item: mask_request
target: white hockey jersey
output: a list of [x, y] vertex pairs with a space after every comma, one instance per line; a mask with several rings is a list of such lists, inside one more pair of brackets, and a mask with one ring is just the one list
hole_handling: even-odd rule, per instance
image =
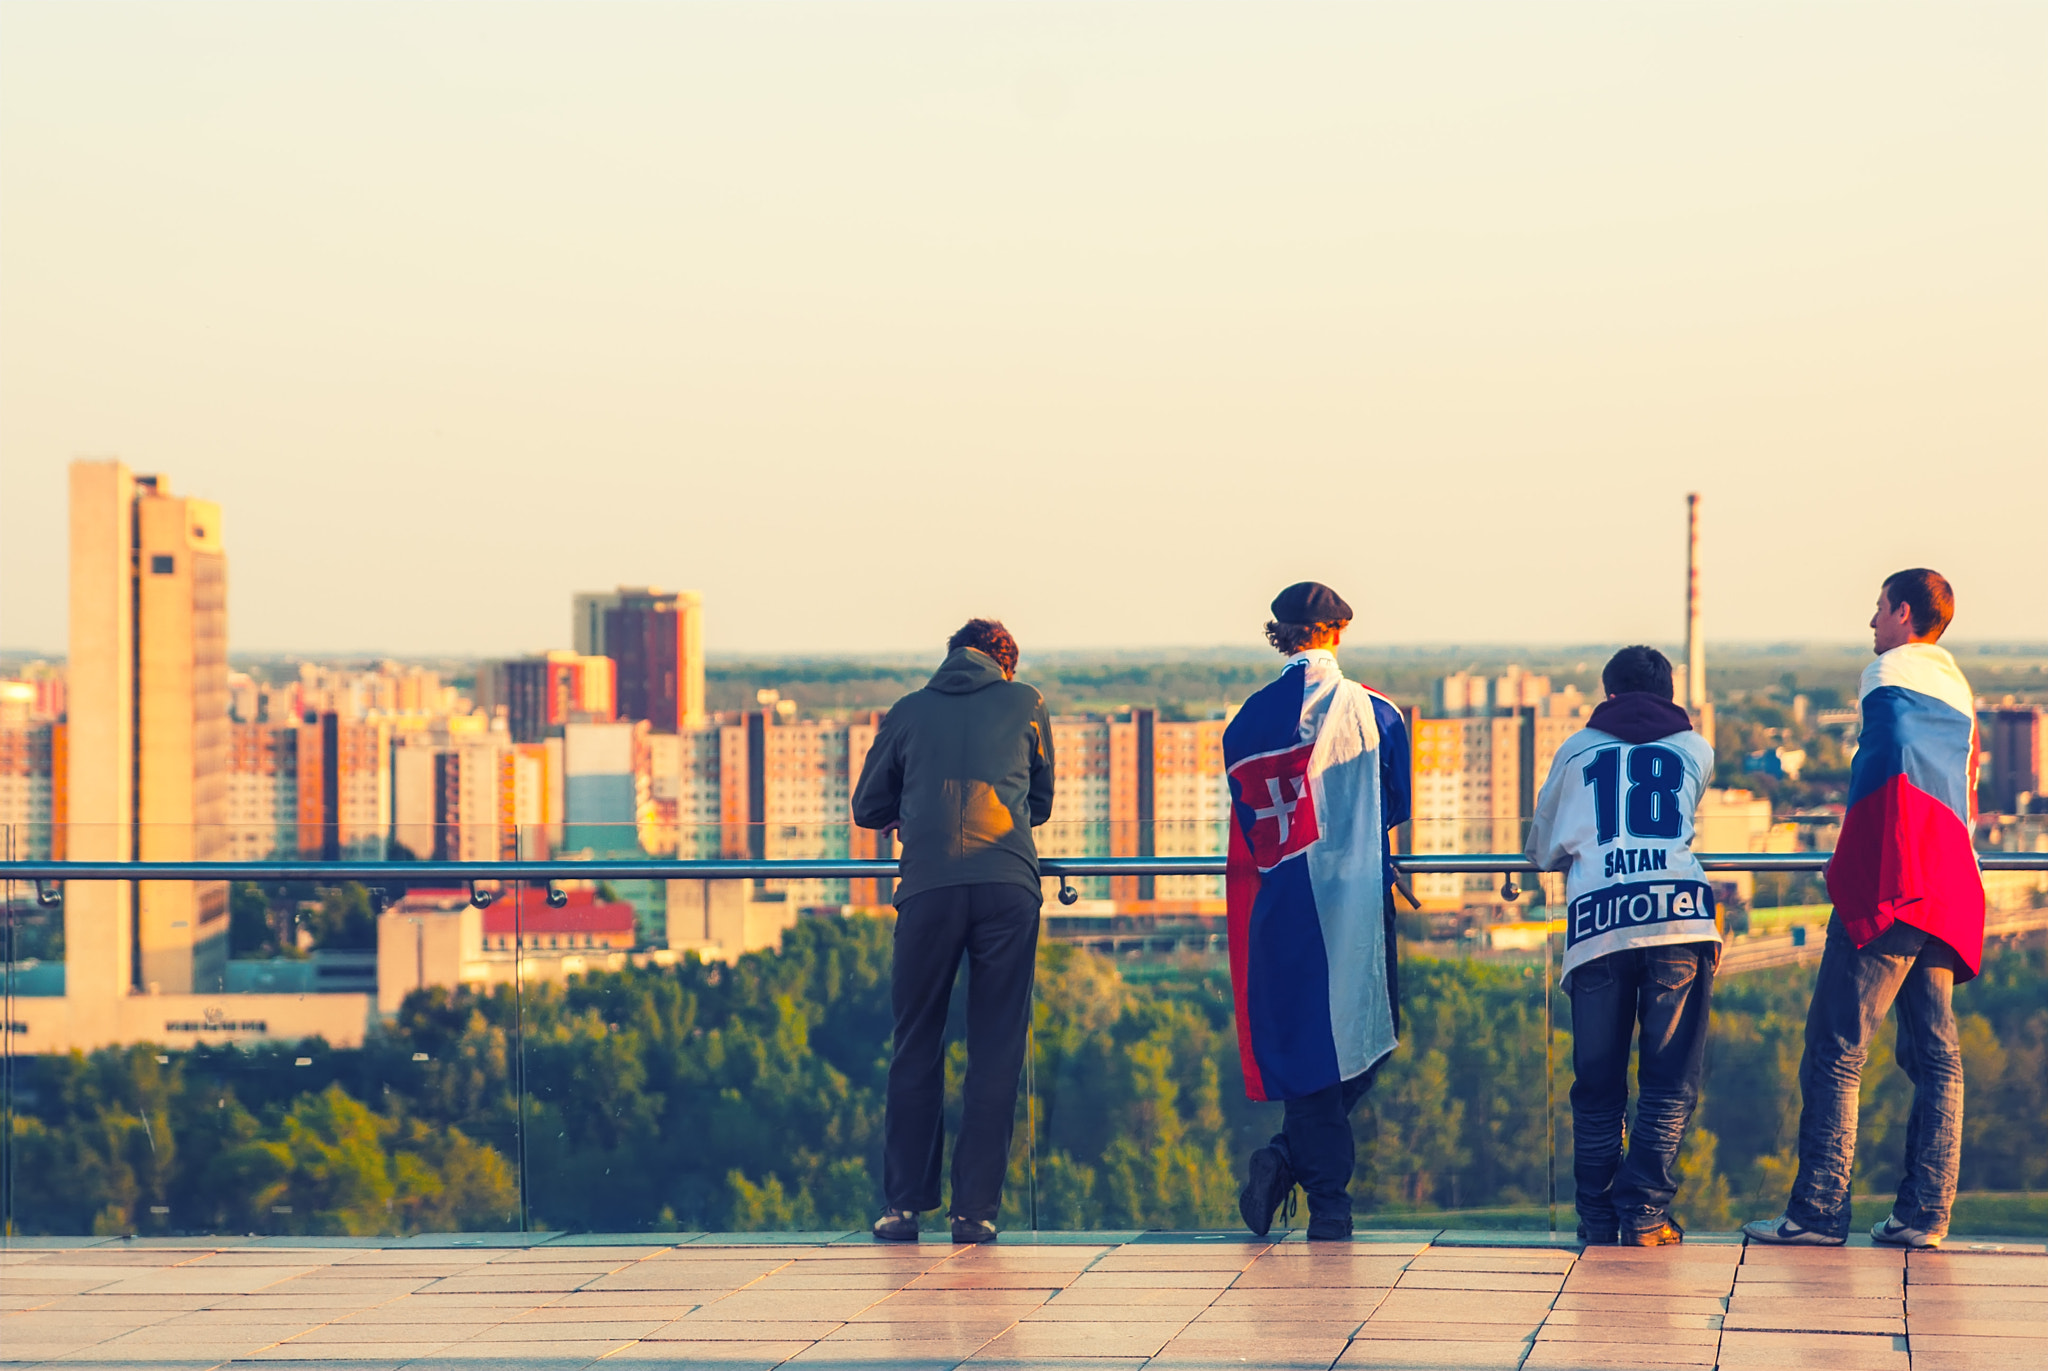
[[1604, 705], [1592, 722], [1610, 722], [1621, 734], [1590, 726], [1574, 734], [1557, 752], [1539, 797], [1525, 853], [1541, 870], [1566, 872], [1566, 944], [1561, 983], [1581, 964], [1622, 949], [1683, 942], [1721, 941], [1712, 889], [1691, 849], [1696, 808], [1714, 769], [1714, 749], [1687, 726], [1658, 736], [1655, 714], [1665, 711], [1683, 721], [1683, 712], [1661, 698], [1620, 696], [1609, 702], [1637, 704], [1620, 719]]

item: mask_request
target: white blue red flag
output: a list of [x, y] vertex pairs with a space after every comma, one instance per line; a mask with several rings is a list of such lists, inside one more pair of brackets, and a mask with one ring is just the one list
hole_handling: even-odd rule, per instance
[[1898, 920], [1923, 930], [1953, 947], [1973, 977], [1980, 968], [1984, 933], [1984, 890], [1972, 839], [1977, 744], [1973, 693], [1949, 652], [1932, 644], [1910, 643], [1882, 654], [1864, 670], [1861, 683], [1861, 728], [1843, 827], [1826, 872], [1828, 892], [1850, 938], [1860, 948]]
[[1398, 1026], [1387, 831], [1409, 816], [1408, 741], [1400, 710], [1384, 697], [1344, 678], [1332, 653], [1316, 648], [1290, 659], [1279, 678], [1247, 699], [1224, 733], [1223, 750], [1233, 804], [1227, 867], [1228, 929], [1238, 1036], [1248, 1096], [1259, 1101], [1299, 1098], [1361, 1074], [1396, 1047]]

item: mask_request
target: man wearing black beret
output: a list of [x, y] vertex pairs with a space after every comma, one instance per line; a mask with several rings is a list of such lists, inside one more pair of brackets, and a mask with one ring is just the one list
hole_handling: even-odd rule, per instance
[[1349, 1116], [1398, 1042], [1396, 947], [1388, 832], [1410, 816], [1409, 742], [1401, 710], [1384, 696], [1345, 679], [1334, 652], [1353, 616], [1350, 606], [1327, 585], [1303, 581], [1275, 597], [1265, 636], [1288, 659], [1278, 679], [1248, 698], [1225, 731], [1223, 750], [1232, 803], [1227, 870], [1229, 947], [1242, 1068], [1249, 1097], [1284, 1102], [1283, 1130], [1252, 1155], [1239, 1209], [1250, 1230], [1263, 1237], [1282, 1201], [1298, 1183], [1308, 1196], [1310, 1240], [1349, 1238], [1355, 1147]]

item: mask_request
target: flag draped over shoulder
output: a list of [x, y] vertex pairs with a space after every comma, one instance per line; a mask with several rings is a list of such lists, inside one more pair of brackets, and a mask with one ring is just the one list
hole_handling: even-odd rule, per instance
[[1949, 652], [1932, 644], [1910, 643], [1884, 654], [1864, 670], [1861, 685], [1861, 730], [1852, 768], [1849, 801], [1840, 835], [1826, 872], [1828, 891], [1846, 932], [1858, 947], [1868, 944], [1897, 919], [1941, 939], [1956, 951], [1972, 977], [1980, 969], [1984, 932], [1984, 891], [1972, 839], [1976, 737], [1973, 693]]
[[[1408, 817], [1405, 722], [1392, 702], [1344, 679], [1332, 653], [1314, 649], [1289, 661], [1280, 678], [1248, 699], [1227, 728], [1222, 745], [1232, 801], [1227, 869], [1229, 943], [1239, 1042], [1247, 1093], [1256, 1101], [1298, 1098], [1358, 1075], [1393, 1050], [1397, 1043], [1390, 951], [1386, 829]], [[1396, 794], [1383, 785], [1383, 762], [1399, 779]]]

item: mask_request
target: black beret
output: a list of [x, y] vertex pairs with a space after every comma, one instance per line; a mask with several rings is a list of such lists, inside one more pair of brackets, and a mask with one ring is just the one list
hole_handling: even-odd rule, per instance
[[1313, 581], [1297, 583], [1286, 588], [1271, 603], [1271, 612], [1278, 622], [1290, 624], [1309, 624], [1348, 621], [1353, 618], [1353, 610], [1335, 591], [1323, 584]]

